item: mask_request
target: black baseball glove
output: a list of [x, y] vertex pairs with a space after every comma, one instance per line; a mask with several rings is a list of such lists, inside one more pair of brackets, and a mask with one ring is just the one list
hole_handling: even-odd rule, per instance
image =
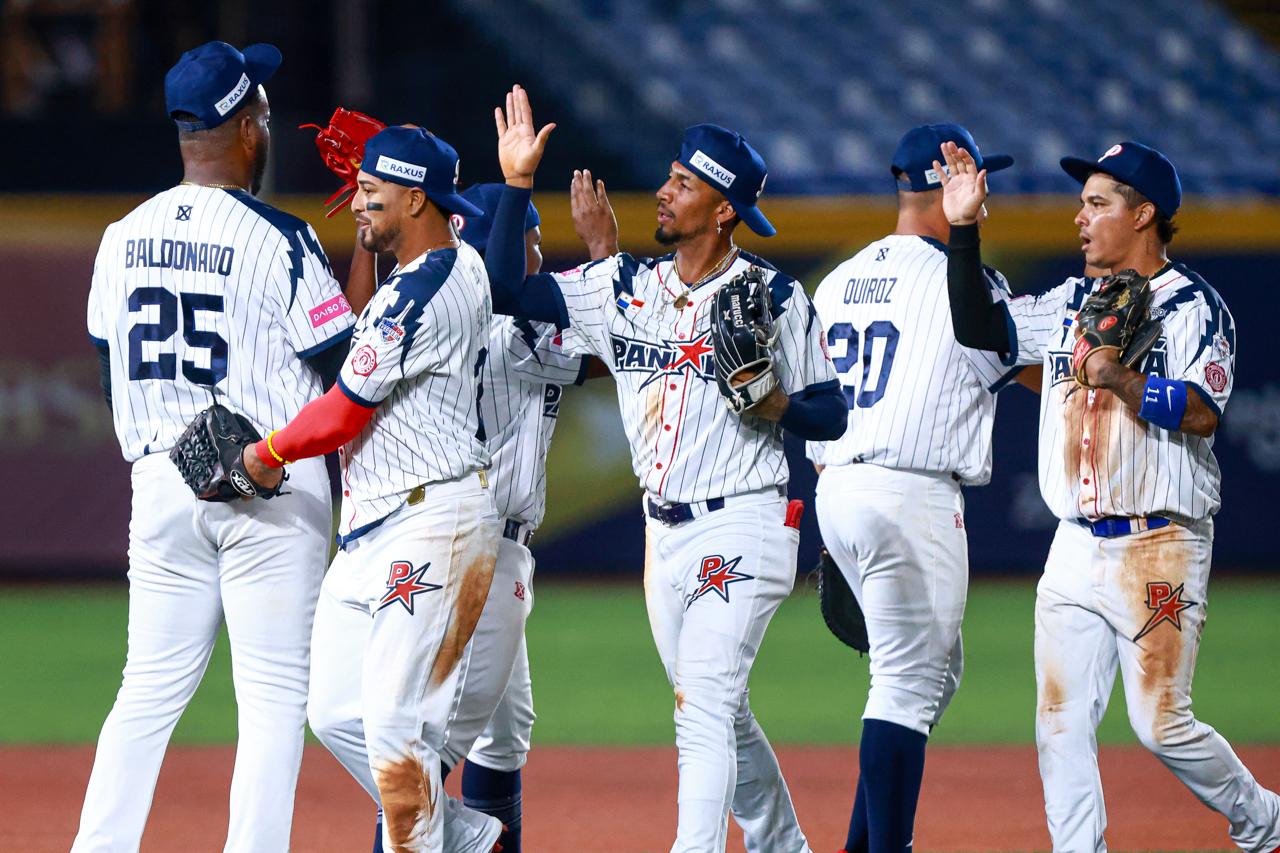
[[839, 640], [862, 654], [869, 653], [869, 642], [865, 617], [852, 591], [838, 566], [827, 550], [823, 548], [813, 572], [817, 577], [817, 586], [821, 613], [830, 632]]
[[1076, 318], [1076, 342], [1073, 348], [1072, 365], [1076, 381], [1089, 388], [1084, 366], [1091, 356], [1104, 349], [1117, 349], [1119, 361], [1134, 370], [1154, 345], [1161, 333], [1161, 323], [1151, 317], [1150, 306], [1152, 298], [1148, 278], [1129, 268], [1104, 278], [1099, 288], [1085, 301]]
[[193, 419], [170, 452], [170, 457], [181, 475], [198, 499], [214, 502], [224, 502], [242, 498], [259, 497], [269, 499], [281, 493], [284, 480], [269, 489], [257, 483], [248, 473], [242, 460], [245, 448], [260, 440], [261, 436], [247, 419], [216, 403]]
[[717, 385], [729, 409], [738, 414], [746, 413], [771, 393], [778, 383], [773, 367], [771, 349], [778, 336], [771, 311], [770, 294], [763, 269], [752, 266], [721, 287], [716, 293], [711, 328]]

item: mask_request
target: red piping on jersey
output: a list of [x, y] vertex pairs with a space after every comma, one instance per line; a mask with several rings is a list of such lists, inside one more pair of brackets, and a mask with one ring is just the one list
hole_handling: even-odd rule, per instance
[[[336, 383], [326, 394], [304, 406], [295, 418], [273, 436], [272, 445], [277, 453], [285, 459], [292, 461], [319, 456], [335, 451], [357, 436], [371, 420], [376, 409], [359, 405], [348, 398]], [[278, 468], [283, 466], [272, 454], [265, 440], [256, 443], [255, 449], [260, 459], [269, 467]]]

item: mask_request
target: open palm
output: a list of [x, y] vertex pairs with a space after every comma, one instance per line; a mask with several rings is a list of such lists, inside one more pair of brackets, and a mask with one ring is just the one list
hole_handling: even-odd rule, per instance
[[977, 222], [983, 204], [988, 194], [985, 169], [979, 170], [971, 154], [952, 142], [944, 142], [941, 148], [946, 167], [934, 160], [933, 167], [938, 171], [944, 190], [943, 209], [947, 219], [952, 225], [971, 224]]
[[505, 108], [495, 108], [495, 123], [497, 131], [499, 160], [505, 178], [510, 182], [515, 181], [532, 183], [532, 177], [543, 155], [549, 135], [556, 125], [552, 122], [536, 132], [527, 92], [520, 85], [515, 85], [507, 95]]

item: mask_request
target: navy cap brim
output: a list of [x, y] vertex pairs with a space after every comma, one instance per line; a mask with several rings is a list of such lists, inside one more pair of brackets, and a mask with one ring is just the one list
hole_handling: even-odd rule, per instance
[[1115, 177], [1115, 175], [1102, 164], [1098, 162], [1075, 157], [1062, 157], [1059, 163], [1065, 172], [1080, 183], [1084, 184], [1090, 175], [1096, 172], [1101, 172]]
[[735, 211], [746, 226], [753, 232], [762, 237], [772, 237], [777, 233], [775, 228], [768, 220], [760, 209], [756, 206], [740, 209], [735, 206]]
[[246, 72], [254, 85], [263, 83], [272, 78], [282, 64], [282, 52], [273, 45], [265, 43], [258, 43], [246, 47], [242, 52], [245, 59]]
[[991, 154], [983, 157], [982, 168], [990, 173], [1009, 168], [1014, 164], [1014, 160], [1010, 155], [1004, 154]]
[[444, 209], [463, 216], [470, 216], [475, 217], [484, 215], [484, 211], [457, 193], [437, 193], [424, 190], [428, 198]]

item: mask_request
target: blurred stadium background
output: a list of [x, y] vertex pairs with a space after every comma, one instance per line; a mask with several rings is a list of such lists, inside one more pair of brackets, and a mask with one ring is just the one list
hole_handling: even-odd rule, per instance
[[[631, 0], [439, 0], [425, 7], [409, 0], [227, 0], [209, 5], [129, 0], [7, 0], [1, 4], [3, 83], [0, 130], [11, 164], [0, 180], [0, 262], [7, 284], [0, 352], [0, 460], [14, 485], [0, 538], [0, 572], [10, 577], [121, 576], [125, 563], [128, 481], [97, 386], [94, 357], [83, 330], [83, 307], [97, 243], [106, 224], [181, 177], [174, 132], [163, 107], [162, 75], [182, 51], [211, 38], [279, 44], [286, 62], [271, 86], [273, 153], [264, 197], [314, 222], [339, 275], [346, 269], [351, 229], [347, 212], [325, 221], [320, 202], [335, 186], [299, 123], [324, 120], [337, 104], [431, 127], [461, 151], [463, 182], [498, 179], [490, 111], [512, 81], [530, 88], [539, 120], [559, 122], [537, 189], [549, 266], [569, 266], [581, 259], [564, 192], [573, 167], [589, 167], [610, 186], [628, 250], [652, 254], [652, 199], [687, 124], [709, 119], [739, 129], [764, 153], [771, 170], [763, 206], [781, 227], [776, 239], [742, 239], [813, 287], [836, 262], [893, 227], [892, 184], [886, 167], [897, 138], [911, 125], [950, 119], [968, 125], [985, 150], [1013, 153], [1018, 165], [995, 178], [986, 251], [1018, 290], [1040, 290], [1079, 270], [1072, 183], [1056, 165], [1064, 152], [1093, 157], [1120, 139], [1135, 138], [1163, 148], [1178, 165], [1188, 194], [1173, 252], [1221, 290], [1239, 322], [1241, 347], [1236, 390], [1215, 447], [1224, 470], [1224, 510], [1218, 518], [1217, 563], [1233, 570], [1270, 570], [1276, 553], [1267, 530], [1270, 485], [1280, 469], [1280, 352], [1270, 319], [1277, 315], [1280, 260], [1280, 7], [1265, 0], [1155, 0], [1133, 5], [1091, 0], [905, 0], [891, 4], [853, 0]], [[544, 575], [637, 573], [641, 556], [638, 504], [609, 380], [568, 393], [550, 467], [550, 516], [533, 544]], [[1016, 388], [1001, 400], [994, 485], [967, 493], [974, 572], [1038, 573], [1053, 524], [1035, 486], [1035, 399]], [[812, 489], [809, 467], [793, 452], [794, 495]], [[801, 564], [807, 563], [817, 537], [809, 518]]]

